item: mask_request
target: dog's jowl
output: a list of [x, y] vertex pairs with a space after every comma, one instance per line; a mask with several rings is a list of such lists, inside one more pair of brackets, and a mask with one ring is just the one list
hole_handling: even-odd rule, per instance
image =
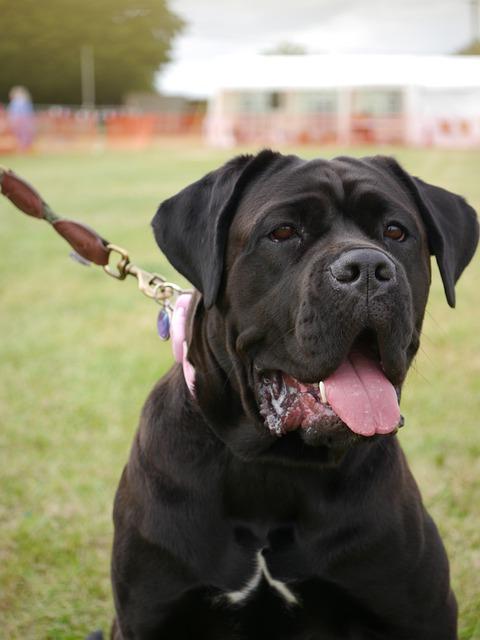
[[403, 422], [399, 406], [402, 385], [417, 350], [430, 281], [430, 256], [435, 255], [449, 305], [455, 305], [455, 283], [472, 257], [479, 236], [475, 213], [461, 197], [411, 176], [392, 159], [384, 157], [306, 161], [265, 150], [255, 156], [239, 156], [163, 203], [152, 221], [159, 248], [196, 289], [189, 305], [185, 330], [194, 385], [187, 386], [181, 364], [176, 364], [154, 389], [146, 403], [129, 460], [120, 483], [114, 509], [115, 533], [112, 568], [116, 615], [111, 637], [116, 639], [205, 640], [456, 640], [457, 604], [450, 586], [448, 560], [435, 525], [426, 511], [396, 436]]

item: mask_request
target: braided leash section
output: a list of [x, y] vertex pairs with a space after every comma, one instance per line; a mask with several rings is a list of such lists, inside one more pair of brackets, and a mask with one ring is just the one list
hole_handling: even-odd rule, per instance
[[[127, 251], [121, 247], [110, 243], [86, 225], [58, 216], [31, 185], [12, 171], [0, 166], [0, 190], [19, 210], [31, 217], [45, 220], [67, 241], [74, 250], [71, 255], [78, 261], [88, 265], [92, 263], [101, 266], [108, 275], [117, 280], [124, 280], [129, 276], [135, 277], [140, 291], [160, 305], [157, 323], [158, 332], [161, 339], [166, 341], [170, 336], [170, 327], [176, 300], [186, 294], [189, 300], [193, 291], [183, 289], [175, 284], [167, 281], [161, 275], [147, 271], [130, 262], [130, 258]], [[119, 256], [115, 267], [109, 264], [111, 254]]]
[[27, 215], [39, 219], [44, 219], [59, 233], [83, 259], [103, 267], [108, 264], [110, 252], [107, 247], [109, 243], [88, 226], [58, 216], [42, 198], [35, 188], [22, 178], [10, 170], [0, 167], [0, 183], [1, 193], [5, 196], [20, 210]]
[[38, 218], [45, 218], [45, 211], [48, 207], [36, 190], [12, 171], [4, 168], [0, 167], [0, 182], [2, 194], [9, 198], [14, 205], [28, 215]]

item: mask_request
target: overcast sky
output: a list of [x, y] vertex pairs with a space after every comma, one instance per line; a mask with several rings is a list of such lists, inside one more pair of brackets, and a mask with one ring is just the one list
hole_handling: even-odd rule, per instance
[[304, 46], [310, 53], [449, 53], [467, 44], [471, 38], [471, 0], [170, 0], [169, 6], [188, 22], [184, 32], [176, 40], [173, 52], [173, 62], [159, 74], [158, 87], [166, 92], [193, 95], [209, 94], [214, 84], [215, 66], [221, 58], [259, 53], [286, 41]]

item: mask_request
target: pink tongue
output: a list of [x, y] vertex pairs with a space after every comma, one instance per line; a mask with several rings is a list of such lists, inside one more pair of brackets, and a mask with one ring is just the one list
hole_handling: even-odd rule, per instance
[[395, 389], [385, 376], [378, 363], [359, 351], [353, 351], [334, 373], [324, 381], [326, 392], [327, 400], [335, 412], [352, 431], [363, 436], [371, 436], [375, 434], [386, 434], [394, 431], [400, 420], [400, 412]]

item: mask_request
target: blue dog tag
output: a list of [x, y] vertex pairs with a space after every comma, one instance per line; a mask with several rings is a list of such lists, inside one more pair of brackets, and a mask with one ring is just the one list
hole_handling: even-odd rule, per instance
[[158, 314], [157, 321], [157, 330], [159, 337], [163, 340], [168, 340], [170, 337], [170, 318], [168, 312], [166, 308], [162, 307]]

